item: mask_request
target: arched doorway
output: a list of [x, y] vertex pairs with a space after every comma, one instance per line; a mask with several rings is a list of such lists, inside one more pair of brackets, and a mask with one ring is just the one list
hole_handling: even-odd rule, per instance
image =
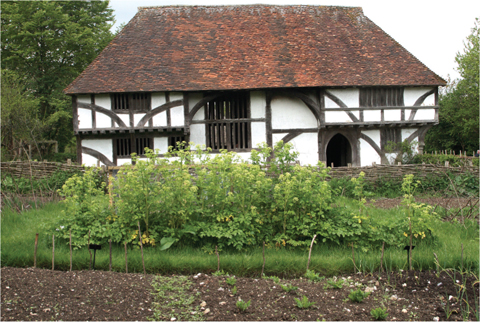
[[348, 163], [352, 163], [352, 149], [350, 144], [347, 138], [340, 134], [335, 134], [329, 142], [327, 148], [327, 166], [331, 166], [332, 162], [334, 165], [334, 167], [338, 167], [347, 166]]

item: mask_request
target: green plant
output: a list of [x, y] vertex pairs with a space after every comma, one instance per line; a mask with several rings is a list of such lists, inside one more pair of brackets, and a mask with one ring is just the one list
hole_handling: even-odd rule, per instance
[[222, 270], [216, 271], [213, 273], [211, 274], [214, 276], [228, 276], [228, 273], [224, 272], [223, 268]]
[[365, 292], [359, 289], [355, 290], [352, 290], [348, 296], [348, 299], [353, 302], [361, 302], [370, 294], [369, 292]]
[[315, 302], [310, 302], [306, 296], [304, 295], [301, 300], [297, 298], [294, 298], [295, 302], [296, 302], [296, 306], [301, 309], [307, 309], [317, 303]]
[[386, 319], [388, 315], [388, 313], [386, 313], [386, 308], [383, 308], [380, 307], [372, 309], [370, 313], [373, 318], [378, 321], [381, 321]]
[[236, 284], [236, 280], [235, 277], [231, 276], [233, 277], [229, 277], [226, 279], [226, 283], [229, 285], [234, 286]]
[[232, 290], [232, 295], [236, 295], [237, 291], [237, 286], [234, 286]]
[[251, 302], [251, 300], [250, 300], [247, 302], [245, 302], [241, 299], [236, 302], [236, 307], [242, 312], [246, 311], [246, 309], [250, 306]]
[[344, 285], [344, 280], [340, 279], [331, 278], [326, 281], [326, 286], [325, 284], [324, 289], [342, 289]]
[[280, 282], [280, 278], [279, 278], [276, 276], [263, 276], [263, 279], [269, 279], [274, 281], [274, 283], [278, 283]]
[[317, 282], [321, 281], [325, 279], [325, 276], [319, 276], [319, 273], [315, 273], [315, 271], [313, 270], [307, 270], [304, 276], [309, 280], [314, 281], [312, 282]]
[[298, 287], [294, 286], [290, 285], [292, 284], [288, 284], [286, 285], [281, 285], [281, 287], [284, 291], [288, 293], [289, 292], [290, 292], [294, 291], [298, 289]]

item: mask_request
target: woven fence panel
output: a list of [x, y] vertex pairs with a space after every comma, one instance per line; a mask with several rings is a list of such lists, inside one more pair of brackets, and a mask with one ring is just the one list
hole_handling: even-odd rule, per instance
[[78, 171], [84, 171], [84, 168], [80, 165], [53, 162], [21, 161], [13, 161], [11, 162], [0, 162], [0, 168], [1, 172], [11, 174], [12, 176], [39, 179], [47, 178], [57, 171], [65, 171], [69, 172]]

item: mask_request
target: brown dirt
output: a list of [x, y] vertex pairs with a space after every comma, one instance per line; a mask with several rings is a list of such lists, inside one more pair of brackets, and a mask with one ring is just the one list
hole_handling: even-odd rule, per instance
[[[467, 278], [466, 288], [471, 312], [467, 319], [476, 320], [473, 310], [479, 310], [475, 305], [479, 297], [478, 280], [474, 278], [443, 272], [437, 277], [434, 272], [411, 272], [367, 275], [359, 274], [337, 277], [346, 281], [346, 285], [341, 289], [324, 289], [327, 280], [314, 283], [305, 279], [281, 280], [280, 284], [290, 284], [299, 288], [295, 291], [287, 293], [277, 284], [270, 280], [247, 278], [236, 278], [237, 294], [233, 295], [225, 276], [199, 275], [189, 277], [193, 283], [187, 294], [196, 296], [194, 304], [200, 307], [202, 300], [206, 303], [201, 312], [204, 319], [217, 321], [230, 320], [260, 320], [264, 321], [279, 320], [350, 320], [357, 321], [372, 320], [370, 309], [383, 306], [387, 308], [388, 320], [419, 320], [432, 321], [436, 316], [440, 320], [463, 320], [460, 304], [465, 302], [457, 299], [462, 278]], [[98, 271], [82, 271], [66, 272], [27, 268], [18, 268], [2, 267], [1, 272], [1, 320], [146, 320], [152, 317], [154, 299], [152, 284], [153, 275], [130, 274]], [[362, 303], [354, 303], [347, 299], [349, 293], [356, 288], [355, 283], [360, 284], [363, 291], [367, 286], [376, 288]], [[304, 295], [317, 304], [307, 310], [296, 307], [294, 298], [300, 298]], [[251, 300], [251, 304], [244, 313], [235, 306], [239, 297], [245, 301]], [[169, 309], [160, 312], [161, 319], [169, 320], [177, 314]], [[447, 318], [444, 303], [449, 303], [453, 313]]]

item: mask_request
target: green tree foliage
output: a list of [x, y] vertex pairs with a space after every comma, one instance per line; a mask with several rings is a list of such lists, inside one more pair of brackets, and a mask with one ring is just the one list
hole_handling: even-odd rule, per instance
[[36, 142], [40, 139], [43, 128], [42, 122], [35, 118], [38, 111], [38, 100], [34, 98], [32, 94], [24, 91], [24, 87], [21, 83], [21, 80], [14, 71], [3, 70], [1, 74], [1, 133], [2, 159], [9, 158], [14, 158], [25, 151], [17, 151], [22, 148], [23, 142]]
[[71, 121], [70, 100], [61, 91], [82, 72], [114, 37], [110, 31], [113, 20], [113, 10], [108, 7], [108, 1], [1, 1], [1, 34], [2, 42], [1, 47], [2, 53], [1, 68], [16, 71], [21, 77], [28, 91], [39, 100], [39, 108], [36, 115], [46, 126], [48, 130], [44, 132], [45, 139], [57, 139], [61, 150], [73, 136]]
[[426, 139], [426, 148], [428, 152], [435, 150], [442, 150], [447, 149], [467, 151], [471, 152], [477, 150], [479, 145], [479, 56], [480, 31], [480, 19], [477, 18], [472, 32], [466, 39], [463, 53], [457, 53], [456, 60], [461, 79], [450, 83], [447, 87], [444, 94], [440, 98], [439, 124], [431, 129], [427, 134]]

